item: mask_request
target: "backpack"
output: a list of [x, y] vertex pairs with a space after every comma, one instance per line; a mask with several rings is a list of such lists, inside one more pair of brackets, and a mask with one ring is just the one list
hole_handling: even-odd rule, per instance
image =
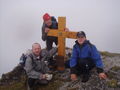
[[30, 53], [30, 55], [27, 55], [23, 53], [20, 58], [20, 63], [19, 64], [23, 67], [25, 67], [25, 63], [28, 56], [30, 56], [30, 57], [32, 60], [33, 63], [33, 57]]
[[25, 66], [25, 63], [28, 56], [30, 56], [30, 57], [33, 61], [33, 56], [31, 55], [32, 51], [31, 49], [28, 49], [25, 53], [21, 53], [23, 54], [21, 55], [19, 64], [23, 67]]

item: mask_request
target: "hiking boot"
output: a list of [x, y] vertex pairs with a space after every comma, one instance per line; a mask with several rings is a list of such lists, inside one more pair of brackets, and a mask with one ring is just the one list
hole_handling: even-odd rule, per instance
[[83, 74], [82, 81], [84, 83], [88, 81], [90, 76], [89, 74]]

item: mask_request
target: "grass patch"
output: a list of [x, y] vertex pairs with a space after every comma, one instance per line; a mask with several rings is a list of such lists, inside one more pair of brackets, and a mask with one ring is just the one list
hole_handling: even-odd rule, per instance
[[120, 55], [119, 53], [112, 53], [105, 51], [101, 51], [100, 54], [104, 56], [112, 57], [115, 56]]

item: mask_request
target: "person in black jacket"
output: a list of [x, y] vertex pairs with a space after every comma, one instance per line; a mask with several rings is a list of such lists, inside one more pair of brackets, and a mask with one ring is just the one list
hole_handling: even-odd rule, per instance
[[[48, 51], [50, 51], [52, 48], [54, 42], [57, 46], [58, 44], [58, 38], [53, 36], [47, 36], [47, 32], [48, 33], [50, 29], [58, 29], [58, 23], [55, 17], [51, 16], [47, 13], [46, 12], [43, 16], [43, 19], [44, 23], [43, 21], [42, 32], [42, 40], [45, 41], [46, 41], [46, 46]], [[56, 67], [55, 63], [56, 64], [55, 60], [53, 60], [53, 56], [49, 61], [49, 68], [51, 68], [51, 69], [55, 67]], [[68, 28], [65, 28], [65, 31], [68, 31]]]
[[[45, 41], [46, 41], [46, 46], [48, 51], [50, 51], [52, 48], [53, 43], [55, 43], [57, 45], [58, 44], [57, 37], [51, 36], [47, 36], [47, 34], [50, 28], [51, 29], [58, 29], [58, 24], [55, 18], [50, 16], [47, 12], [46, 14], [43, 15], [43, 18], [44, 22], [42, 28], [42, 40]], [[53, 19], [54, 19], [54, 20], [53, 21]]]
[[[42, 40], [45, 41], [46, 41], [46, 46], [48, 51], [52, 49], [53, 42], [54, 43], [57, 45], [58, 45], [58, 38], [53, 36], [47, 36], [47, 32], [48, 33], [50, 29], [58, 29], [58, 23], [56, 19], [54, 18], [56, 17], [51, 16], [47, 13], [46, 12], [43, 16], [43, 20], [44, 20], [42, 28]], [[68, 31], [68, 28], [65, 28], [65, 31]]]

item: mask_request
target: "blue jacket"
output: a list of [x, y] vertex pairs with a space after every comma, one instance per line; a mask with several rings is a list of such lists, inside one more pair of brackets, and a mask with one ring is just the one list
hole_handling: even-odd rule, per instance
[[76, 66], [77, 62], [78, 59], [91, 58], [94, 62], [96, 66], [96, 67], [101, 68], [103, 68], [103, 64], [99, 53], [96, 47], [93, 45], [87, 40], [82, 44], [84, 45], [80, 46], [80, 45], [76, 40], [76, 43], [73, 47], [72, 56], [70, 60], [70, 66], [71, 68], [75, 66]]

